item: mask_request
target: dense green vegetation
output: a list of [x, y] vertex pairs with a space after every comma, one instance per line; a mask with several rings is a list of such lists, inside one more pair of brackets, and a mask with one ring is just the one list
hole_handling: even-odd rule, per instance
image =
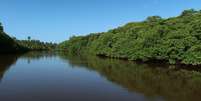
[[0, 48], [0, 53], [11, 53], [22, 52], [27, 51], [27, 48], [24, 47], [19, 45], [16, 41], [15, 43], [15, 40], [14, 40], [10, 37], [4, 32], [3, 27], [0, 22], [0, 46], [1, 50]]
[[49, 42], [51, 43], [46, 42], [42, 42], [38, 40], [32, 40], [28, 39], [30, 40], [17, 40], [17, 43], [22, 46], [25, 47], [26, 47], [30, 50], [40, 50], [38, 51], [43, 50], [52, 50], [56, 48], [57, 44], [53, 43]]
[[101, 33], [95, 33], [85, 36], [72, 37], [70, 40], [64, 42], [59, 45], [59, 48], [67, 51], [70, 53], [81, 54], [86, 51], [89, 55], [90, 54], [105, 56], [115, 58], [121, 58], [131, 60], [153, 61], [158, 60], [166, 61], [171, 64], [178, 64], [176, 63], [195, 65], [201, 65], [201, 11], [196, 11], [191, 9], [189, 10], [185, 10], [180, 16], [164, 19], [158, 16], [154, 16], [148, 17], [145, 21], [139, 22], [135, 22], [129, 23], [124, 26]]
[[55, 48], [57, 44], [54, 43], [42, 42], [38, 40], [31, 40], [31, 37], [28, 37], [28, 40], [17, 40], [16, 38], [12, 38], [10, 37], [4, 32], [2, 24], [0, 22], [0, 46], [1, 50], [0, 48], [0, 53], [13, 53], [20, 52], [40, 50], [50, 50], [55, 49]]

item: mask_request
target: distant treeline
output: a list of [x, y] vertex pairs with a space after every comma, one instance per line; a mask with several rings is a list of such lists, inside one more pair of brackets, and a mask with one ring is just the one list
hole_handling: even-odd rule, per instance
[[31, 50], [51, 50], [56, 48], [57, 44], [56, 43], [42, 42], [39, 40], [16, 40], [16, 42], [20, 45], [24, 47], [26, 47]]
[[2, 24], [0, 22], [0, 53], [16, 53], [29, 51], [38, 50], [50, 50], [55, 49], [57, 44], [53, 43], [42, 42], [38, 40], [30, 40], [28, 37], [28, 40], [18, 40], [14, 38], [12, 38], [9, 36], [4, 32]]
[[116, 58], [121, 58], [131, 60], [150, 61], [154, 61], [159, 60], [166, 61], [171, 64], [175, 64], [180, 63], [178, 64], [201, 65], [201, 11], [197, 11], [192, 9], [183, 11], [181, 15], [174, 17], [164, 19], [159, 16], [154, 16], [148, 17], [145, 21], [139, 22], [135, 22], [129, 23], [121, 27], [114, 29], [110, 30], [107, 32], [97, 33], [93, 33], [89, 35], [85, 36], [75, 36], [64, 42], [59, 45], [60, 49], [66, 50], [66, 52], [77, 54], [81, 54], [85, 53]]

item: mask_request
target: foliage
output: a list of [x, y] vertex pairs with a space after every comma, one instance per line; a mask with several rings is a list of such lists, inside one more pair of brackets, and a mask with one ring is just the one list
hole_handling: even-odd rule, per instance
[[53, 43], [41, 42], [38, 40], [31, 40], [31, 37], [28, 37], [28, 40], [17, 40], [16, 38], [12, 38], [6, 34], [3, 30], [3, 27], [0, 22], [0, 46], [1, 50], [0, 48], [0, 53], [10, 53], [23, 52], [33, 50], [50, 50], [56, 48], [56, 45], [58, 44]]
[[59, 44], [57, 48], [60, 49], [64, 50], [68, 50], [69, 53], [77, 54], [81, 53], [81, 51], [83, 52], [87, 50], [88, 50], [90, 49], [86, 49], [91, 46], [91, 42], [95, 41], [96, 40], [100, 33], [96, 33], [98, 34], [91, 34], [87, 36], [83, 36], [75, 37], [76, 36], [71, 37], [69, 41], [65, 41]]
[[1, 23], [0, 24], [0, 31], [2, 32], [3, 31], [3, 27]]
[[1, 50], [0, 48], [0, 53], [11, 53], [22, 52], [27, 51], [27, 48], [21, 46], [17, 43], [3, 31], [3, 27], [0, 22], [0, 46]]
[[38, 40], [31, 40], [30, 36], [29, 38], [28, 36], [28, 40], [17, 40], [17, 43], [22, 46], [25, 47], [26, 47], [30, 50], [50, 50], [55, 49], [57, 44], [53, 43], [49, 42], [51, 43], [46, 42], [42, 42]]
[[157, 60], [163, 60], [169, 62], [170, 64], [183, 63], [181, 64], [201, 65], [201, 44], [200, 46], [201, 40], [201, 12], [190, 9], [191, 10], [186, 10], [179, 16], [166, 19], [160, 18], [162, 17], [156, 16], [148, 17], [145, 21], [139, 22], [135, 22], [129, 23], [124, 26], [114, 29], [107, 31], [109, 32], [91, 34], [86, 36], [73, 37], [69, 40], [61, 43], [59, 48], [66, 50], [73, 53], [79, 54], [84, 51], [90, 54], [100, 55], [105, 56], [116, 58], [122, 58], [132, 60], [140, 60], [144, 61]]

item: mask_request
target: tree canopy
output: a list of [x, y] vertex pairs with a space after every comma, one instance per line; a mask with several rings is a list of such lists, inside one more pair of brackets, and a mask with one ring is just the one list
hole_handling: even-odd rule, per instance
[[2, 32], [3, 31], [3, 27], [1, 23], [0, 24], [0, 31]]
[[42, 42], [38, 40], [31, 40], [31, 38], [29, 35], [28, 40], [17, 40], [16, 38], [12, 38], [6, 34], [3, 30], [3, 27], [1, 23], [0, 24], [0, 46], [1, 50], [0, 48], [0, 53], [11, 53], [22, 52], [34, 50], [50, 50], [55, 49], [57, 44], [53, 43], [49, 42], [51, 43], [46, 42]]
[[144, 61], [159, 60], [166, 61], [171, 64], [177, 64], [177, 63], [181, 64], [200, 65], [201, 63], [201, 12], [191, 9], [189, 10], [185, 10], [180, 16], [164, 19], [158, 16], [148, 17], [145, 21], [139, 22], [132, 22], [118, 28], [110, 30], [107, 32], [99, 33], [95, 33], [85, 36], [79, 36], [70, 38], [70, 40], [64, 42], [59, 45], [60, 48], [67, 50], [67, 52], [78, 54], [83, 54], [81, 53], [86, 52], [90, 54], [105, 56], [115, 58], [122, 58], [130, 60], [140, 60]]

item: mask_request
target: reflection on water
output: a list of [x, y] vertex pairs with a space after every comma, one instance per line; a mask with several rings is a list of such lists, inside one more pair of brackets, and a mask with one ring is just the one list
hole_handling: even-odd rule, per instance
[[101, 58], [89, 56], [75, 56], [62, 53], [57, 54], [50, 52], [33, 52], [22, 55], [0, 55], [0, 80], [1, 78], [0, 87], [0, 99], [3, 101], [11, 101], [15, 100], [26, 101], [68, 101], [66, 100], [87, 101], [131, 101], [135, 100], [152, 101], [158, 100], [161, 101], [196, 101], [201, 99], [201, 73], [191, 70], [181, 69], [171, 66], [164, 68], [164, 66], [157, 65], [139, 64], [132, 62], [111, 59]]
[[15, 62], [16, 62], [18, 57], [20, 56], [18, 55], [0, 55], [0, 81], [3, 77], [4, 73], [8, 70], [11, 65], [15, 64]]
[[51, 58], [56, 56], [56, 53], [52, 52], [44, 51], [40, 51], [42, 52], [30, 52], [23, 55], [22, 56], [21, 58], [26, 59], [27, 59], [27, 63], [30, 64], [32, 60], [38, 60], [42, 58], [47, 58], [45, 59]]
[[173, 69], [173, 66], [169, 66], [169, 68], [165, 68], [162, 66], [151, 66], [147, 64], [137, 64], [133, 62], [124, 61], [120, 60], [108, 59], [104, 58], [92, 57], [82, 56], [84, 57], [78, 56], [69, 55], [65, 54], [67, 55], [61, 55], [62, 58], [68, 60], [66, 61], [70, 61], [70, 64], [77, 65], [80, 67], [88, 68], [88, 69], [96, 71], [106, 78], [108, 80], [120, 85], [125, 88], [131, 92], [138, 92], [144, 94], [148, 99], [152, 100], [156, 98], [157, 97], [161, 97], [165, 100], [176, 101], [198, 101], [201, 97], [201, 74], [198, 72], [194, 71], [190, 71], [183, 69], [177, 69], [175, 66]]

